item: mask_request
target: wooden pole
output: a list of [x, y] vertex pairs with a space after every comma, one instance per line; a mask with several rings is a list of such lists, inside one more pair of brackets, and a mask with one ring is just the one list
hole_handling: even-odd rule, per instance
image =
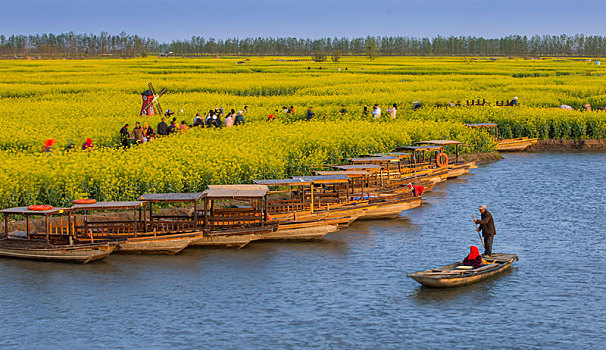
[[264, 199], [264, 221], [268, 221], [268, 204], [267, 195], [265, 195], [263, 201]]
[[30, 237], [30, 216], [28, 215], [26, 215], [26, 232], [27, 238], [29, 241]]
[[3, 216], [4, 216], [4, 238], [7, 239], [8, 239], [9, 235], [8, 234], [8, 214], [5, 213]]
[[[133, 220], [134, 218], [133, 224], [134, 232], [134, 236], [137, 237], [137, 211], [135, 208], [133, 212], [134, 213]], [[92, 237], [92, 232], [91, 234], [91, 239]]]
[[47, 243], [50, 243], [49, 234], [49, 224], [48, 215], [45, 215], [45, 227], [46, 237]]
[[204, 223], [204, 227], [205, 229], [208, 225], [208, 221], [207, 208], [207, 198], [205, 197], [203, 201], [203, 206]]
[[314, 211], [314, 185], [312, 182], [311, 187], [311, 195], [310, 193], [311, 199], [311, 213], [315, 212]]
[[71, 222], [71, 212], [68, 212], [68, 232], [70, 245], [73, 245], [73, 232]]
[[477, 232], [483, 247], [485, 248], [484, 242], [481, 235], [480, 236], [478, 225], [477, 227], [477, 223], [475, 223], [476, 217], [475, 219], [475, 214], [472, 214], [474, 221], [474, 223], [476, 228], [476, 232]]
[[197, 207], [197, 201], [194, 201], [194, 229], [197, 229], [198, 220]]

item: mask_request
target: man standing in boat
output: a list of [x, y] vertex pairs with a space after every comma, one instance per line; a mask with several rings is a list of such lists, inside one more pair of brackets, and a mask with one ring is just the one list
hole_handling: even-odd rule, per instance
[[493, 238], [496, 233], [494, 222], [493, 218], [490, 212], [486, 209], [486, 205], [480, 205], [479, 209], [481, 213], [481, 220], [474, 219], [475, 223], [481, 225], [477, 228], [478, 232], [482, 230], [482, 235], [484, 239], [484, 249], [485, 247], [484, 255], [489, 257], [492, 253], [492, 248]]

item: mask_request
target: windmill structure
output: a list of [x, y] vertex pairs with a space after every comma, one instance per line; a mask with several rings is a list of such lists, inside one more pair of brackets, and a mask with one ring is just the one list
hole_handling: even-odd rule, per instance
[[141, 93], [143, 102], [141, 110], [139, 115], [148, 115], [163, 114], [163, 111], [158, 99], [168, 92], [166, 88], [161, 89], [159, 93], [157, 93], [153, 86], [151, 82], [148, 85], [149, 89]]

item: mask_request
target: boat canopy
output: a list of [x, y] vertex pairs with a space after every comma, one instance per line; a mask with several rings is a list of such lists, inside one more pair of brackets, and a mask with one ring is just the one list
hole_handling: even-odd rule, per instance
[[332, 167], [336, 169], [349, 170], [367, 170], [372, 169], [377, 170], [377, 171], [382, 169], [382, 166], [375, 164], [352, 164], [348, 165], [337, 165]]
[[442, 146], [434, 145], [410, 145], [412, 146], [407, 146], [398, 148], [398, 150], [402, 150], [419, 151], [428, 151], [439, 150], [443, 147]]
[[315, 174], [320, 175], [345, 175], [351, 178], [352, 177], [358, 177], [370, 175], [371, 173], [367, 171], [363, 170], [343, 170], [339, 171], [314, 171]]
[[251, 198], [260, 198], [265, 196], [270, 189], [265, 185], [255, 184], [238, 184], [236, 185], [208, 185], [209, 188], [203, 192], [204, 197], [213, 199], [217, 199], [222, 198], [222, 199]]
[[400, 157], [388, 156], [382, 156], [380, 157], [370, 157], [352, 158], [346, 159], [349, 161], [353, 163], [375, 162], [396, 162], [400, 161]]
[[109, 201], [105, 202], [99, 202], [88, 204], [75, 204], [69, 209], [73, 211], [84, 210], [119, 210], [136, 209], [145, 206], [147, 202], [139, 201]]
[[0, 213], [6, 214], [21, 215], [42, 215], [46, 216], [56, 214], [60, 214], [67, 210], [67, 208], [53, 208], [49, 210], [29, 210], [28, 207], [15, 207], [11, 208], [7, 208], [0, 211]]
[[497, 124], [495, 123], [474, 123], [470, 124], [465, 124], [466, 126], [474, 128], [492, 127], [497, 127]]
[[317, 175], [313, 176], [304, 176], [292, 177], [295, 179], [300, 179], [304, 181], [308, 181], [314, 184], [320, 184], [341, 183], [345, 183], [349, 182], [350, 178], [345, 175]]
[[429, 140], [427, 141], [421, 141], [416, 143], [416, 145], [437, 145], [441, 146], [454, 145], [459, 145], [463, 143], [459, 141], [449, 140]]
[[380, 153], [370, 154], [366, 156], [377, 157], [386, 157], [384, 156], [403, 158], [409, 157], [412, 156], [408, 153], [400, 152], [391, 152], [387, 153]]
[[252, 181], [256, 184], [270, 186], [303, 186], [310, 185], [313, 183], [310, 181], [305, 181], [301, 179], [271, 179], [269, 180], [254, 180]]
[[199, 201], [202, 197], [204, 193], [155, 193], [153, 194], [145, 194], [139, 197], [138, 201], [155, 202], [195, 202]]

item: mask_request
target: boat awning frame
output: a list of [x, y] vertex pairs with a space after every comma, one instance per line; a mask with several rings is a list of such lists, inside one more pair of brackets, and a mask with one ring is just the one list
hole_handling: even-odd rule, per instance
[[110, 201], [106, 202], [98, 202], [90, 204], [75, 204], [69, 208], [72, 211], [97, 210], [122, 210], [137, 209], [145, 206], [148, 202], [140, 201]]
[[209, 185], [207, 191], [206, 189], [203, 193], [204, 198], [213, 199], [243, 199], [262, 198], [266, 196], [269, 190], [268, 186], [259, 184], [240, 184], [238, 185]]
[[198, 202], [203, 197], [203, 193], [155, 193], [145, 194], [139, 197], [137, 201], [153, 202], [157, 203], [158, 202]]

